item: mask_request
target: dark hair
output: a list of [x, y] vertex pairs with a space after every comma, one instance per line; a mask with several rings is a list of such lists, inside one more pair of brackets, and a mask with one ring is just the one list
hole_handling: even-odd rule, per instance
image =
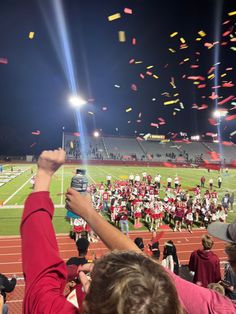
[[85, 298], [83, 305], [83, 313], [88, 314], [153, 314], [157, 313], [162, 314], [170, 313], [173, 314], [182, 314], [183, 312], [174, 283], [169, 275], [162, 266], [145, 255], [130, 251], [126, 252], [118, 251], [113, 252], [104, 256], [96, 262], [93, 270], [91, 274], [91, 283], [89, 291]]
[[136, 238], [135, 238], [134, 242], [138, 247], [140, 250], [144, 250], [144, 246], [143, 239], [139, 237], [138, 237]]
[[86, 239], [88, 238], [79, 238], [76, 242], [77, 249], [79, 253], [79, 255], [83, 255], [87, 254], [87, 252], [90, 242]]

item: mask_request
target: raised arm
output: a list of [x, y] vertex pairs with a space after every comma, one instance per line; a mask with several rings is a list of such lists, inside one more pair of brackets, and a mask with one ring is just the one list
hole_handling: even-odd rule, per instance
[[85, 196], [76, 191], [71, 188], [69, 188], [66, 195], [66, 205], [76, 214], [80, 216], [87, 221], [90, 226], [98, 235], [107, 247], [111, 250], [117, 249], [118, 250], [132, 250], [141, 253], [141, 252], [135, 244], [128, 237], [123, 234], [109, 223], [93, 209], [91, 200], [89, 195]]
[[53, 151], [44, 151], [40, 156], [38, 162], [38, 168], [35, 185], [34, 192], [29, 195], [26, 201], [21, 224], [22, 252], [22, 258], [23, 268], [26, 284], [24, 303], [24, 314], [35, 313], [33, 314], [46, 313], [69, 313], [67, 314], [77, 313], [76, 308], [69, 303], [63, 295], [63, 292], [67, 277], [66, 267], [59, 255], [55, 234], [52, 224], [52, 219], [54, 211], [54, 207], [49, 195], [49, 190], [51, 179], [56, 170], [65, 162], [65, 152], [60, 149]]

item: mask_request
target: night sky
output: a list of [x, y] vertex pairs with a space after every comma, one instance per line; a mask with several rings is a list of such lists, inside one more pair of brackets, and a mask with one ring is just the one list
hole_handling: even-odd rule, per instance
[[[216, 104], [232, 95], [230, 100], [218, 107], [228, 109], [228, 117], [236, 114], [235, 84], [236, 72], [236, 33], [236, 14], [229, 17], [228, 13], [236, 11], [236, 2], [232, 0], [223, 1], [219, 0], [167, 0], [163, 1], [141, 0], [124, 1], [112, 0], [61, 0], [69, 36], [78, 93], [90, 102], [81, 109], [81, 118], [89, 135], [96, 129], [102, 129], [103, 135], [132, 136], [140, 136], [140, 133], [165, 134], [186, 132], [190, 135], [217, 132], [217, 127], [209, 122]], [[57, 148], [61, 144], [62, 127], [68, 132], [79, 131], [73, 109], [69, 107], [68, 100], [71, 90], [64, 68], [66, 61], [60, 45], [59, 36], [53, 9], [53, 0], [2, 0], [0, 10], [0, 87], [0, 100], [1, 104], [0, 123], [0, 154], [37, 154], [43, 149]], [[221, 122], [222, 138], [227, 141], [230, 135], [236, 128], [235, 119]], [[121, 18], [108, 22], [108, 16], [120, 12]], [[118, 31], [125, 31], [126, 42], [119, 42]], [[205, 77], [203, 81], [188, 79], [189, 75]], [[163, 102], [179, 99], [178, 103], [167, 105]], [[216, 100], [209, 98], [213, 91], [218, 96]], [[123, 13], [125, 8], [132, 9], [132, 14]], [[37, 130], [41, 131], [39, 136], [30, 134]], [[34, 32], [34, 38], [29, 40], [29, 32]], [[182, 37], [186, 42], [186, 46], [180, 46]], [[202, 30], [206, 35], [202, 37], [197, 33]], [[230, 139], [236, 143], [236, 134]], [[136, 38], [136, 45], [132, 44], [132, 38]], [[170, 37], [174, 32], [179, 32], [176, 36]], [[221, 63], [211, 69], [217, 61]], [[132, 108], [131, 112], [126, 112], [126, 108]], [[159, 128], [150, 125], [158, 123]], [[214, 73], [216, 78], [208, 77]], [[175, 88], [170, 84], [172, 78]], [[168, 48], [175, 49], [173, 54]], [[216, 43], [211, 47], [205, 45]], [[198, 88], [202, 84], [206, 87]]]

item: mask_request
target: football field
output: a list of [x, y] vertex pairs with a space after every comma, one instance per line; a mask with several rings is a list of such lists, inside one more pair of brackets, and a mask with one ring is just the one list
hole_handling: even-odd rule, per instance
[[[218, 190], [217, 183], [218, 171], [212, 169], [209, 174], [206, 169], [198, 168], [182, 168], [150, 167], [110, 166], [92, 166], [87, 166], [87, 175], [89, 182], [98, 184], [102, 182], [106, 183], [106, 177], [109, 173], [112, 177], [112, 181], [117, 180], [126, 180], [131, 173], [141, 175], [145, 171], [153, 177], [158, 173], [162, 175], [161, 184], [162, 188], [160, 192], [161, 198], [164, 197], [164, 193], [167, 177], [170, 176], [174, 179], [177, 174], [180, 179], [183, 190], [190, 190], [198, 184], [200, 184], [200, 179], [203, 174], [206, 179], [205, 189], [202, 189], [203, 194], [208, 185], [209, 178], [213, 178], [214, 182], [214, 188], [218, 191], [220, 201], [223, 195], [227, 191], [231, 192], [236, 191], [236, 169], [229, 169], [229, 173], [221, 173], [222, 180], [222, 187]], [[12, 165], [8, 165], [4, 166], [4, 170], [0, 175], [0, 201], [2, 205], [0, 208], [0, 235], [15, 235], [19, 234], [19, 226], [24, 202], [28, 194], [32, 192], [32, 185], [30, 182], [32, 175], [36, 173], [36, 165], [28, 164], [14, 164], [11, 170]], [[76, 169], [82, 166], [72, 165], [66, 165], [59, 169], [53, 178], [50, 192], [53, 201], [56, 207], [54, 219], [54, 226], [57, 233], [69, 232], [70, 227], [65, 218], [66, 211], [64, 206], [65, 192], [70, 185], [71, 179], [75, 173]], [[236, 205], [233, 213], [229, 213], [228, 222], [236, 217], [235, 213]]]

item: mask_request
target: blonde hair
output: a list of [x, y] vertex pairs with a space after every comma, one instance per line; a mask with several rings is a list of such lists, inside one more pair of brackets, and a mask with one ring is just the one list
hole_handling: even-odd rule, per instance
[[222, 295], [224, 296], [225, 294], [225, 290], [223, 286], [221, 284], [217, 283], [210, 283], [209, 285], [208, 283], [208, 287], [207, 285], [208, 289], [210, 289], [216, 291]]
[[214, 242], [212, 237], [211, 236], [206, 234], [207, 235], [203, 235], [202, 238], [202, 243], [204, 250], [210, 250], [213, 246]]
[[83, 313], [90, 314], [153, 314], [157, 313], [162, 314], [168, 313], [177, 314], [182, 314], [183, 312], [174, 283], [169, 275], [162, 266], [155, 262], [147, 256], [133, 252], [125, 252], [115, 251], [106, 255], [96, 262], [91, 276], [92, 280], [89, 292], [86, 296], [83, 306]]

